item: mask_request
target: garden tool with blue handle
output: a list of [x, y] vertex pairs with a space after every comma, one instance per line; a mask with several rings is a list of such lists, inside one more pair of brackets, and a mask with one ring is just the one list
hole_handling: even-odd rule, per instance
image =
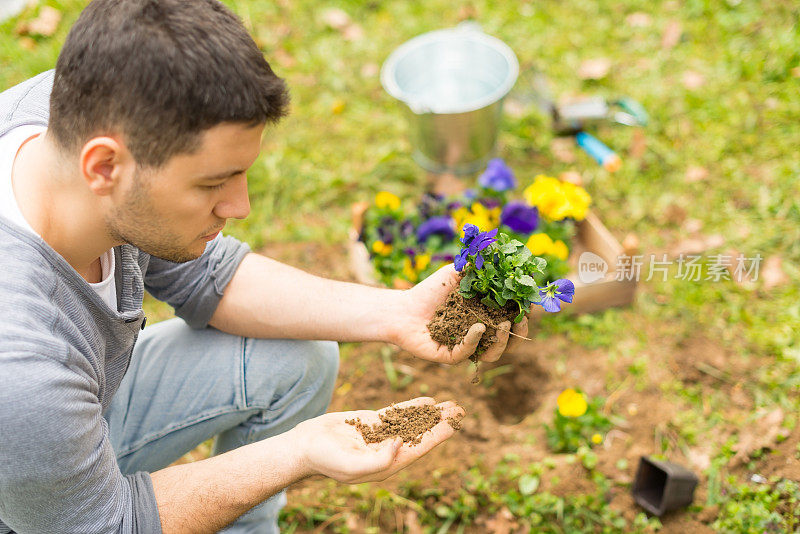
[[575, 135], [577, 143], [585, 152], [610, 172], [618, 170], [621, 164], [619, 156], [598, 139], [585, 131], [589, 127], [605, 122], [615, 123], [630, 126], [646, 126], [649, 117], [641, 104], [630, 98], [625, 97], [608, 101], [603, 97], [587, 97], [558, 104], [552, 97], [544, 74], [539, 73], [534, 76], [533, 84], [540, 109], [552, 118], [552, 126], [556, 135]]

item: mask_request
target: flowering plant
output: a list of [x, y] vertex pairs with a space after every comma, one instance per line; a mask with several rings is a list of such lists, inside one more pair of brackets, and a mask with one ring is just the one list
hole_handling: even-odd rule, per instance
[[455, 259], [455, 269], [463, 274], [460, 284], [459, 291], [463, 297], [468, 299], [480, 296], [483, 304], [491, 308], [501, 308], [513, 301], [517, 306], [516, 322], [521, 321], [524, 315], [530, 312], [530, 304], [541, 304], [547, 312], [561, 311], [559, 301], [571, 302], [574, 294], [574, 285], [569, 280], [561, 279], [540, 287], [536, 277], [544, 272], [546, 261], [539, 257], [533, 256], [530, 250], [522, 243], [504, 233], [499, 234], [497, 229], [487, 232], [481, 232], [477, 226], [468, 224], [464, 228], [464, 236], [461, 240], [462, 250]]
[[580, 390], [569, 388], [561, 392], [557, 399], [557, 406], [554, 411], [553, 426], [545, 425], [548, 446], [555, 452], [567, 452], [574, 453], [584, 446], [590, 446], [599, 444], [603, 442], [604, 436], [611, 428], [611, 422], [602, 412], [604, 401], [600, 396], [588, 401], [586, 397]]
[[518, 181], [513, 172], [501, 159], [493, 159], [478, 179], [478, 187], [461, 195], [449, 197], [427, 194], [415, 205], [401, 202], [394, 194], [384, 191], [377, 194], [373, 205], [366, 211], [360, 237], [367, 247], [381, 281], [387, 285], [398, 287], [415, 283], [431, 274], [443, 265], [454, 261], [460, 250], [459, 238], [466, 225], [474, 225], [482, 232], [498, 230], [524, 245], [534, 256], [542, 257], [545, 261], [539, 276], [543, 282], [551, 282], [563, 277], [568, 271], [569, 244], [575, 232], [575, 222], [584, 219], [591, 201], [584, 188], [539, 174], [521, 193], [522, 198], [512, 198]]

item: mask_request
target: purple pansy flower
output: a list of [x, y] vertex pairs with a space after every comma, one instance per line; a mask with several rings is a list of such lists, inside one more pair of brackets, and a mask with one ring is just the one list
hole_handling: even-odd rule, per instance
[[414, 258], [416, 254], [416, 252], [414, 249], [410, 248], [405, 248], [403, 251], [406, 255], [412, 257], [410, 258]]
[[500, 206], [501, 203], [500, 200], [493, 198], [483, 198], [478, 201], [487, 209], [492, 209]]
[[553, 313], [561, 310], [560, 304], [559, 300], [569, 303], [573, 302], [573, 297], [575, 290], [574, 284], [569, 279], [559, 279], [539, 291], [540, 295], [542, 299], [540, 303], [543, 307], [545, 311]]
[[423, 219], [427, 219], [433, 215], [443, 201], [444, 197], [440, 195], [425, 192], [418, 207], [418, 212]]
[[413, 223], [409, 220], [404, 220], [400, 225], [399, 231], [401, 238], [405, 239], [413, 235], [414, 231], [414, 227]]
[[386, 244], [390, 244], [393, 242], [394, 238], [393, 234], [390, 228], [385, 227], [381, 226], [383, 227], [378, 227], [378, 234], [381, 241]]
[[436, 262], [453, 262], [455, 258], [455, 256], [451, 254], [447, 253], [444, 253], [440, 254], [436, 254], [432, 256], [431, 261]]
[[506, 166], [503, 160], [499, 158], [490, 160], [485, 171], [479, 177], [479, 184], [483, 187], [498, 192], [502, 192], [516, 187], [516, 181], [510, 168]]
[[447, 216], [437, 216], [429, 219], [420, 225], [417, 229], [417, 239], [419, 243], [423, 243], [433, 234], [437, 234], [442, 235], [445, 240], [451, 240], [455, 235], [453, 219]]
[[496, 241], [497, 229], [486, 232], [480, 232], [477, 226], [470, 224], [464, 225], [464, 237], [460, 240], [463, 244], [460, 252], [454, 261], [456, 271], [461, 271], [466, 266], [467, 260], [470, 255], [477, 255], [475, 261], [475, 265], [477, 269], [481, 269], [484, 264], [484, 258], [478, 253]]
[[529, 234], [536, 230], [539, 221], [537, 208], [529, 206], [526, 203], [517, 201], [511, 201], [504, 206], [501, 215], [501, 223], [507, 226], [515, 232], [522, 234]]
[[470, 224], [465, 224], [463, 228], [464, 236], [460, 239], [461, 243], [467, 246], [471, 243], [474, 238], [480, 233], [479, 229], [476, 225]]

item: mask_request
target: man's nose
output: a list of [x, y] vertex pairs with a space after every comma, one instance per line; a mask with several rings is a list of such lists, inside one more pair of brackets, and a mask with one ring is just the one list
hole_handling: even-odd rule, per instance
[[222, 219], [234, 218], [237, 219], [245, 219], [250, 212], [250, 203], [248, 193], [247, 180], [246, 173], [234, 178], [225, 189], [226, 195], [216, 205], [214, 209], [215, 215]]

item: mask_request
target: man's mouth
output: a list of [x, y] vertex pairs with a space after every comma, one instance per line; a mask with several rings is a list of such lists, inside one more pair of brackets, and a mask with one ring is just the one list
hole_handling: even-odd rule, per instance
[[224, 225], [221, 227], [209, 234], [207, 234], [201, 237], [201, 239], [211, 239], [215, 237], [221, 232], [224, 227]]

